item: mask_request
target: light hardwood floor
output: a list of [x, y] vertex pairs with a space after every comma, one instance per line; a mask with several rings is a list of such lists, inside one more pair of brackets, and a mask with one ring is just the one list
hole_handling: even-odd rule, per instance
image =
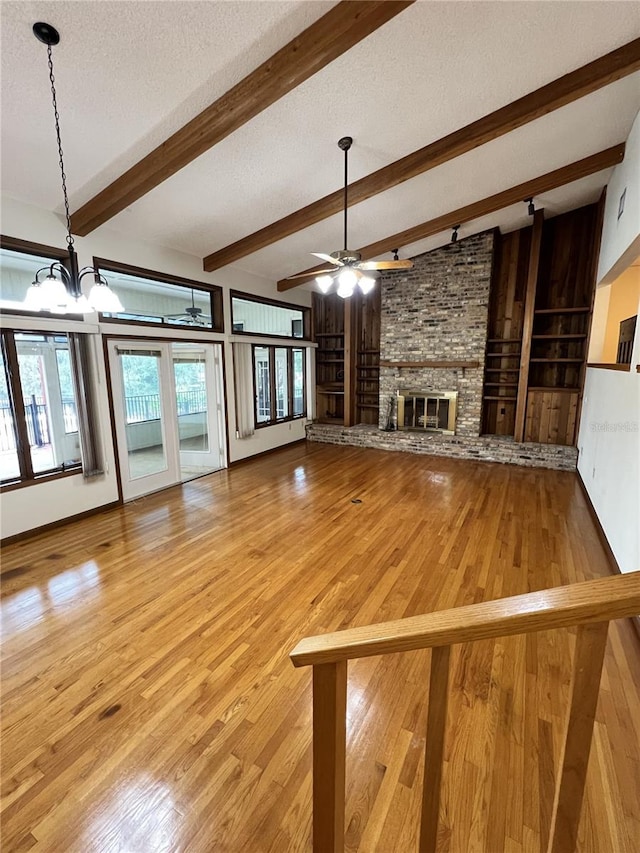
[[[3, 554], [3, 852], [28, 850], [88, 853], [181, 851], [235, 853], [295, 853], [311, 849], [311, 671], [293, 669], [287, 654], [302, 636], [608, 575], [607, 561], [574, 474], [357, 449], [302, 444], [11, 546]], [[574, 632], [554, 632], [453, 647], [439, 844], [442, 853], [539, 853], [548, 832]], [[430, 653], [412, 652], [404, 655], [364, 659], [349, 667], [347, 803], [347, 850], [408, 853], [416, 849]], [[640, 850], [640, 645], [630, 622], [611, 625], [578, 847], [584, 853], [625, 853]]]

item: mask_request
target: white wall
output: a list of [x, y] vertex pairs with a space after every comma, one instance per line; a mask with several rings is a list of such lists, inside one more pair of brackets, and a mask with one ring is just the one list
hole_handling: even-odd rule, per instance
[[[635, 370], [640, 361], [640, 325], [636, 331], [630, 372], [596, 368], [587, 368], [578, 441], [579, 456], [578, 469], [605, 534], [621, 570], [627, 572], [640, 570], [640, 375]], [[627, 145], [624, 161], [615, 168], [608, 186], [597, 285], [602, 287], [617, 278], [640, 252], [640, 118], [636, 117]], [[618, 219], [619, 197], [626, 186], [625, 213]], [[592, 351], [603, 346], [605, 329], [601, 325]]]
[[[598, 284], [609, 283], [628, 267], [639, 253], [638, 242], [640, 231], [640, 114], [638, 112], [626, 143], [624, 161], [615, 167], [607, 188], [602, 238], [597, 278]], [[620, 201], [623, 192], [625, 193], [623, 214], [618, 216]]]
[[[75, 244], [80, 266], [91, 265], [95, 256], [217, 285], [224, 288], [225, 335], [188, 330], [181, 334], [207, 341], [223, 341], [226, 370], [226, 398], [229, 432], [228, 458], [232, 462], [304, 438], [304, 420], [261, 428], [250, 439], [236, 439], [235, 434], [235, 406], [231, 342], [232, 338], [229, 288], [306, 306], [311, 304], [311, 294], [307, 291], [279, 294], [274, 282], [230, 268], [210, 273], [203, 272], [201, 258], [128, 238], [103, 227], [85, 238], [76, 238]], [[116, 501], [118, 497], [114, 449], [109, 429], [99, 438], [104, 446], [105, 476], [85, 481], [81, 474], [1, 493], [0, 536], [4, 538]], [[57, 215], [3, 196], [1, 230], [4, 235], [62, 248], [66, 246], [64, 221]], [[136, 329], [130, 326], [101, 324], [93, 327], [92, 348], [95, 356], [94, 373], [100, 424], [110, 424], [101, 333], [136, 336]], [[3, 317], [2, 326], [9, 327], [60, 330], [74, 327], [72, 322], [52, 321], [37, 318], [20, 320], [19, 325], [13, 318]], [[180, 330], [156, 330], [160, 337], [180, 337]], [[97, 316], [87, 317], [87, 322], [97, 324]], [[314, 381], [310, 372], [308, 386]], [[150, 333], [146, 328], [137, 335]]]
[[[640, 570], [640, 440], [639, 423], [640, 401], [640, 375], [634, 371], [626, 372], [595, 368], [587, 368], [578, 445], [579, 452], [578, 469], [620, 569], [624, 572]], [[636, 363], [639, 356], [639, 340], [636, 336]]]

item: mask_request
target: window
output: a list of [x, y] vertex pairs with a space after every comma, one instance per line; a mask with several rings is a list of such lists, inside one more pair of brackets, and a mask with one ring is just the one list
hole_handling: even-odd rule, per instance
[[0, 379], [0, 479], [3, 484], [33, 480], [38, 477], [81, 468], [81, 457], [78, 421], [78, 410], [73, 378], [69, 339], [66, 334], [45, 334], [7, 331], [2, 333], [2, 375]]
[[310, 312], [308, 308], [232, 291], [231, 296], [232, 319], [233, 331], [240, 334], [266, 335], [274, 337], [299, 338], [308, 338], [310, 333]]
[[[24, 303], [27, 292], [38, 271], [55, 263], [65, 263], [68, 257], [67, 253], [56, 248], [2, 236], [0, 240], [0, 267], [1, 289], [0, 308], [3, 312], [14, 313], [34, 313], [25, 307]], [[50, 312], [36, 312], [42, 316], [50, 316]]]
[[255, 386], [255, 418], [257, 427], [306, 416], [304, 349], [291, 347], [253, 345], [253, 355]]
[[222, 299], [222, 288], [203, 283], [98, 258], [94, 258], [94, 264], [107, 279], [111, 287], [126, 308], [126, 313], [100, 313], [101, 319], [118, 322], [200, 329], [219, 332], [223, 332]]

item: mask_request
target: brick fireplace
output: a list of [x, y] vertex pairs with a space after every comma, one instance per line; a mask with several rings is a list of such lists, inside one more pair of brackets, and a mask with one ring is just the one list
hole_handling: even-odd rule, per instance
[[[493, 230], [476, 235], [414, 258], [414, 268], [404, 273], [381, 276], [380, 405], [380, 428], [386, 428], [389, 410], [393, 406], [393, 423], [397, 427], [397, 394], [399, 390], [457, 392], [456, 435], [474, 437], [480, 436], [484, 365], [494, 241]], [[476, 363], [477, 367], [404, 366], [410, 362], [461, 363]]]

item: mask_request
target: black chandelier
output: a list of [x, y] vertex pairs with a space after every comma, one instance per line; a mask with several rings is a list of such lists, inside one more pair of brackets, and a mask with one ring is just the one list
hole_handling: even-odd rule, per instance
[[[105, 278], [93, 267], [78, 268], [78, 262], [71, 230], [70, 215], [62, 148], [52, 55], [52, 46], [59, 43], [60, 35], [53, 25], [37, 21], [33, 26], [33, 33], [39, 41], [47, 45], [48, 63], [63, 195], [65, 209], [69, 260], [68, 267], [56, 262], [39, 270], [27, 292], [24, 304], [29, 311], [47, 310], [56, 314], [101, 312], [116, 313], [123, 311], [123, 307], [118, 297], [109, 286]], [[94, 283], [87, 298], [82, 292], [81, 283], [83, 278], [92, 274]], [[45, 272], [49, 273], [41, 281], [39, 276]]]

